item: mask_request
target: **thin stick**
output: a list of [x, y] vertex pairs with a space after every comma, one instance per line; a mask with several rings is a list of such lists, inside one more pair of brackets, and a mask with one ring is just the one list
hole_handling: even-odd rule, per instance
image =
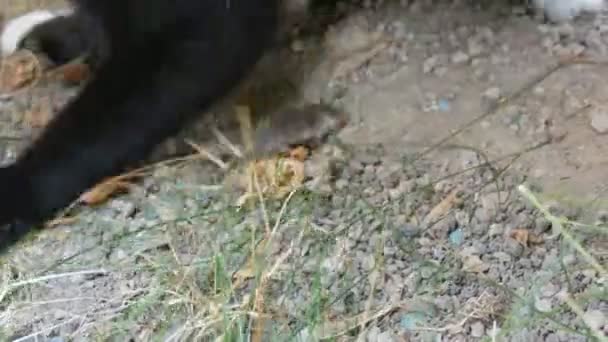
[[55, 274], [44, 276], [34, 278], [15, 282], [7, 285], [0, 293], [0, 303], [10, 291], [23, 286], [47, 281], [62, 278], [75, 276], [86, 275], [93, 275], [91, 274], [100, 275], [104, 275], [109, 273], [109, 271], [102, 269], [95, 270], [88, 270]]
[[227, 170], [229, 166], [220, 159], [212, 154], [201, 146], [189, 140], [186, 140], [186, 143], [189, 145], [200, 154], [216, 164], [217, 166], [223, 170]]
[[235, 145], [222, 133], [221, 133], [217, 127], [213, 126], [212, 129], [213, 134], [214, 134], [221, 144], [225, 145], [233, 154], [239, 158], [243, 158], [244, 156], [240, 149]]

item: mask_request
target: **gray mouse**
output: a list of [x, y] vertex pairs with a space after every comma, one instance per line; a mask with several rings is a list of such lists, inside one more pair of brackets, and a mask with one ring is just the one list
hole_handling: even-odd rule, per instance
[[317, 147], [324, 142], [329, 135], [335, 133], [346, 126], [348, 122], [347, 115], [343, 112], [326, 105], [320, 104], [308, 104], [303, 106], [293, 107], [289, 107], [275, 111], [263, 118], [256, 126], [253, 137], [254, 148], [253, 155], [257, 158], [273, 154], [284, 152], [294, 145], [304, 145], [313, 148]]

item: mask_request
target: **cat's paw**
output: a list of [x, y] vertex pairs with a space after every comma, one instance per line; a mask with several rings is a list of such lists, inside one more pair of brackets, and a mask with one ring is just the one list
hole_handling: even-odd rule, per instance
[[29, 224], [29, 217], [34, 207], [30, 197], [31, 192], [27, 185], [25, 177], [16, 167], [12, 166], [0, 168], [0, 253], [18, 241], [32, 229], [33, 225]]

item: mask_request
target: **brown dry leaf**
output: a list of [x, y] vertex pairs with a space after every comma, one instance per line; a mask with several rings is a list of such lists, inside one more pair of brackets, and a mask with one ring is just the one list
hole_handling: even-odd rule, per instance
[[525, 229], [513, 229], [515, 230], [511, 231], [510, 236], [512, 238], [525, 247], [529, 246], [531, 244], [538, 244], [543, 242], [543, 241], [542, 237], [538, 236], [537, 235], [530, 232], [529, 230]]
[[86, 192], [80, 196], [80, 201], [85, 204], [91, 206], [100, 204], [106, 201], [113, 195], [120, 193], [128, 192], [132, 184], [124, 180], [120, 177], [113, 177], [96, 185], [95, 187]]
[[275, 199], [282, 199], [292, 191], [302, 185], [305, 178], [304, 163], [298, 160], [291, 158], [274, 157], [269, 159], [254, 161], [247, 168], [244, 175], [240, 176], [239, 187], [245, 189], [245, 193], [237, 199], [237, 206], [243, 206], [248, 200], [257, 198], [258, 194], [255, 185], [254, 175], [257, 175], [257, 179], [261, 193]]
[[257, 175], [258, 175], [260, 184], [265, 191], [267, 193], [279, 199], [288, 194], [294, 188], [298, 187], [304, 182], [304, 165], [301, 161], [290, 158], [275, 158], [271, 159], [258, 161], [255, 166]]
[[460, 189], [461, 188], [457, 187], [449, 193], [445, 198], [434, 207], [431, 210], [423, 220], [423, 225], [426, 226], [436, 221], [448, 213], [449, 210], [457, 203], [458, 199], [458, 194]]
[[2, 59], [0, 66], [0, 92], [14, 92], [36, 81], [37, 77], [40, 73], [42, 68], [39, 61], [36, 56], [30, 53], [18, 52]]
[[38, 103], [25, 113], [23, 119], [24, 123], [29, 126], [35, 128], [41, 128], [46, 126], [52, 118], [53, 114], [51, 98], [45, 97]]
[[310, 153], [309, 149], [307, 147], [303, 146], [297, 146], [289, 151], [289, 154], [290, 158], [303, 162], [309, 157]]
[[528, 242], [531, 244], [540, 244], [544, 242], [543, 238], [542, 237], [537, 235], [533, 233], [530, 233], [528, 237]]
[[71, 63], [59, 67], [51, 71], [51, 77], [69, 83], [73, 84], [77, 84], [82, 82], [86, 80], [90, 77], [90, 70], [89, 66], [83, 63]]

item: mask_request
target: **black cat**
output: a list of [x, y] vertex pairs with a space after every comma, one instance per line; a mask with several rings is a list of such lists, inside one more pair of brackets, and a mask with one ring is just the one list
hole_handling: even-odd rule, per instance
[[11, 165], [0, 169], [0, 250], [4, 250], [78, 198], [80, 194], [105, 178], [118, 174], [143, 159], [164, 139], [175, 134], [203, 111], [230, 92], [252, 69], [275, 38], [278, 22], [278, 0], [74, 0], [74, 14], [53, 19], [35, 27], [29, 35], [35, 37], [43, 51], [55, 62], [64, 62], [86, 51], [95, 73], [76, 98], [67, 105], [47, 127], [44, 133]]

